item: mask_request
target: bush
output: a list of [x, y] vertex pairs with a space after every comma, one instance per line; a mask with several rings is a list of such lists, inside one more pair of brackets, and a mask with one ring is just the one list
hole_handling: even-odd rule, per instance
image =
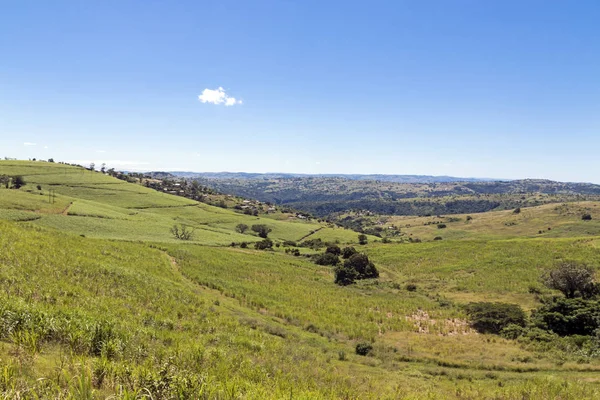
[[437, 241], [439, 241], [443, 239], [441, 236], [437, 236], [432, 240]]
[[596, 300], [588, 300], [580, 298], [554, 298], [532, 313], [532, 321], [537, 327], [557, 334], [561, 336], [578, 335], [591, 335], [599, 328], [600, 314], [600, 302]]
[[239, 247], [244, 249], [248, 247], [248, 244], [245, 242], [243, 242], [239, 245], [241, 246]]
[[514, 340], [524, 335], [526, 331], [527, 330], [523, 327], [515, 324], [510, 324], [501, 330], [500, 335], [504, 338]]
[[526, 316], [521, 307], [515, 304], [482, 302], [477, 303], [471, 303], [466, 306], [466, 311], [470, 318], [472, 327], [481, 333], [489, 333], [498, 334], [505, 328], [511, 324], [524, 327], [526, 323]]
[[341, 286], [346, 286], [354, 283], [358, 278], [358, 272], [354, 269], [345, 265], [345, 263], [336, 267], [334, 272], [335, 274], [335, 278], [334, 282]]
[[246, 232], [249, 227], [245, 224], [241, 223], [237, 225], [235, 229], [237, 232], [242, 234]]
[[447, 227], [446, 224], [442, 223], [438, 224], [437, 223], [437, 228], [440, 229], [445, 229]]
[[358, 236], [358, 240], [360, 245], [366, 245], [368, 242], [368, 237], [364, 234], [359, 234]]
[[585, 214], [583, 214], [581, 218], [582, 220], [587, 221], [592, 220], [592, 218], [591, 214], [587, 213]]
[[326, 253], [320, 254], [315, 256], [314, 260], [315, 264], [327, 266], [325, 265], [333, 266], [338, 265], [340, 262], [338, 256], [328, 252], [324, 252]]
[[354, 247], [344, 247], [346, 248], [342, 249], [341, 254], [344, 259], [348, 259], [349, 258], [353, 255], [357, 253], [357, 252]]
[[362, 342], [357, 344], [355, 350], [356, 354], [363, 356], [367, 356], [373, 350], [373, 346], [370, 343], [366, 342]]
[[252, 225], [251, 229], [258, 234], [259, 237], [264, 238], [266, 239], [268, 235], [272, 230], [272, 229], [263, 224], [254, 224], [256, 225]]
[[12, 184], [15, 189], [18, 189], [26, 184], [25, 180], [24, 180], [23, 176], [17, 175], [12, 178]]
[[519, 207], [515, 209], [514, 208], [513, 214], [520, 214], [521, 210], [521, 208]]
[[341, 250], [340, 247], [334, 244], [327, 246], [326, 253], [328, 253], [334, 255], [337, 257], [338, 256], [341, 254]]
[[417, 288], [416, 284], [407, 284], [406, 286], [406, 290], [410, 292], [413, 292], [417, 290]]
[[272, 249], [273, 245], [273, 241], [267, 238], [268, 239], [263, 239], [262, 241], [255, 243], [255, 249], [259, 250], [263, 250]]

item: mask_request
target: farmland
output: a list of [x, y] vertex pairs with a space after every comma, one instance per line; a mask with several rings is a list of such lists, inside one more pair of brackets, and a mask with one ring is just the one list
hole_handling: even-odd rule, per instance
[[[0, 188], [0, 398], [250, 398], [495, 399], [598, 398], [600, 358], [566, 337], [543, 343], [479, 333], [472, 328], [464, 304], [489, 300], [520, 305], [527, 313], [539, 306], [542, 298], [556, 293], [540, 283], [540, 276], [558, 262], [569, 260], [600, 266], [600, 233], [595, 202], [571, 202], [503, 211], [426, 217], [373, 216], [371, 222], [385, 230], [393, 226], [401, 232], [387, 243], [368, 235], [368, 244], [358, 245], [357, 233], [323, 222], [294, 219], [282, 214], [251, 216], [145, 188], [80, 168], [54, 163], [1, 161], [0, 174], [22, 175], [27, 184], [19, 189]], [[368, 279], [349, 286], [335, 286], [333, 267], [316, 265], [308, 258], [284, 253], [284, 243], [311, 239], [352, 246], [368, 255], [380, 271], [380, 279]], [[268, 252], [238, 245], [262, 240], [253, 232], [236, 232], [237, 224], [269, 226], [269, 237], [279, 246]], [[177, 240], [169, 230], [174, 224], [189, 226], [194, 232], [192, 240]], [[367, 357], [356, 353], [358, 343], [373, 346]], [[581, 220], [583, 213], [591, 213], [592, 221]]]

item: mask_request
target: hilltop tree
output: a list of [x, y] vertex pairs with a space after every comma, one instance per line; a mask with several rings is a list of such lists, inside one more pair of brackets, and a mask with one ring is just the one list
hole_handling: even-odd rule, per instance
[[263, 224], [254, 224], [256, 225], [252, 225], [251, 230], [257, 233], [259, 237], [263, 238], [267, 238], [268, 234], [272, 231], [272, 229]]
[[595, 282], [594, 270], [590, 267], [584, 264], [571, 261], [561, 263], [559, 266], [545, 273], [541, 278], [543, 283], [549, 288], [561, 291], [567, 299], [571, 299], [577, 297], [590, 298], [598, 293], [598, 286]]

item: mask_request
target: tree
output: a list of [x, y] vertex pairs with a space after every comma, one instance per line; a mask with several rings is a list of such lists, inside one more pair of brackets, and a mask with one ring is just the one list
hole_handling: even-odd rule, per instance
[[598, 286], [595, 282], [594, 270], [589, 266], [572, 261], [561, 263], [559, 266], [543, 274], [541, 278], [543, 284], [549, 288], [561, 291], [565, 297], [570, 299], [577, 297], [589, 298], [594, 296], [598, 291]]
[[356, 253], [351, 256], [340, 266], [336, 267], [335, 271], [335, 283], [343, 286], [353, 284], [356, 280], [372, 278], [378, 278], [379, 273], [375, 266], [368, 258], [365, 254], [360, 253]]
[[100, 172], [104, 174], [106, 170], [106, 165], [107, 164], [103, 163], [102, 162]]
[[355, 283], [355, 280], [358, 279], [358, 274], [356, 270], [350, 267], [348, 267], [344, 264], [337, 266], [334, 271], [335, 275], [335, 283], [341, 286], [346, 286]]
[[596, 300], [590, 300], [579, 298], [572, 299], [559, 297], [546, 302], [538, 309], [534, 310], [532, 314], [532, 322], [539, 328], [556, 333], [561, 336], [576, 335], [592, 335], [599, 328], [600, 316], [600, 303]]
[[374, 265], [369, 259], [367, 255], [360, 253], [356, 253], [346, 260], [344, 263], [345, 266], [355, 269], [358, 273], [358, 279], [378, 278], [379, 274], [378, 271]]
[[272, 249], [273, 245], [273, 243], [271, 239], [266, 238], [259, 242], [256, 242], [255, 245], [255, 249], [259, 250], [263, 250]]
[[265, 225], [263, 224], [254, 224], [256, 225], [252, 225], [251, 229], [258, 234], [259, 237], [263, 238], [267, 238], [268, 235], [272, 230]]
[[471, 303], [466, 306], [466, 311], [471, 321], [471, 325], [480, 333], [490, 333], [497, 334], [510, 324], [512, 324], [524, 327], [526, 323], [526, 315], [519, 305], [514, 304], [502, 303], [478, 302], [480, 303]]
[[325, 252], [328, 253], [335, 255], [336, 257], [340, 255], [341, 254], [341, 250], [340, 247], [335, 244], [332, 244], [328, 246]]
[[237, 232], [242, 234], [246, 232], [249, 227], [245, 224], [241, 223], [237, 225], [235, 229], [236, 229]]
[[366, 245], [368, 243], [368, 239], [366, 235], [364, 234], [359, 234], [358, 236], [358, 240], [360, 245]]
[[316, 255], [314, 259], [314, 262], [319, 265], [328, 265], [333, 266], [337, 265], [341, 262], [340, 261], [337, 255], [328, 252], [324, 252], [326, 253]]
[[173, 225], [173, 226], [170, 231], [175, 238], [181, 240], [192, 240], [193, 238], [194, 230], [183, 224], [179, 225]]
[[25, 180], [24, 180], [23, 176], [19, 175], [15, 176], [14, 176], [12, 180], [12, 184], [15, 189], [18, 189], [26, 184]]
[[356, 249], [353, 247], [344, 247], [346, 248], [342, 249], [341, 254], [344, 259], [348, 259], [349, 258], [353, 255], [357, 253]]
[[53, 158], [49, 158], [48, 161], [50, 163], [54, 163], [55, 162]]
[[93, 163], [90, 163], [89, 168], [90, 171], [94, 171], [95, 169], [95, 163], [91, 162]]

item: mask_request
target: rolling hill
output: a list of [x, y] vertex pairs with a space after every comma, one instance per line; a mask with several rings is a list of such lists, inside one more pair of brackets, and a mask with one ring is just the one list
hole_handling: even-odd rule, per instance
[[[597, 202], [523, 208], [518, 215], [505, 212], [473, 214], [471, 220], [445, 221], [447, 228], [438, 229], [432, 218], [387, 217], [381, 227], [398, 226], [402, 233], [422, 237], [422, 242], [406, 242], [397, 237], [387, 244], [372, 235], [365, 246], [357, 244], [357, 233], [323, 223], [288, 218], [281, 214], [255, 217], [160, 192], [80, 168], [53, 163], [0, 161], [0, 175], [22, 175], [27, 184], [18, 189], [0, 188], [0, 394], [2, 398], [244, 399], [364, 399], [496, 399], [599, 398], [600, 360], [587, 339], [545, 335], [543, 341], [526, 337], [513, 339], [474, 331], [464, 306], [470, 302], [493, 301], [520, 305], [528, 313], [554, 292], [538, 283], [541, 274], [562, 260], [584, 261], [593, 266], [600, 266], [600, 239], [596, 217]], [[349, 286], [334, 285], [334, 269], [284, 252], [285, 243], [319, 237], [328, 242], [353, 246], [367, 254], [380, 271], [380, 279], [368, 279]], [[234, 230], [238, 223], [269, 225], [269, 237], [282, 246], [267, 252], [230, 244], [261, 241], [260, 237]], [[195, 229], [193, 241], [176, 240], [170, 232], [171, 225], [183, 223]], [[580, 220], [583, 210], [592, 214], [592, 221]], [[444, 240], [428, 240], [442, 230]], [[542, 227], [552, 227], [551, 233], [536, 233]], [[309, 254], [314, 249], [299, 248]]]

